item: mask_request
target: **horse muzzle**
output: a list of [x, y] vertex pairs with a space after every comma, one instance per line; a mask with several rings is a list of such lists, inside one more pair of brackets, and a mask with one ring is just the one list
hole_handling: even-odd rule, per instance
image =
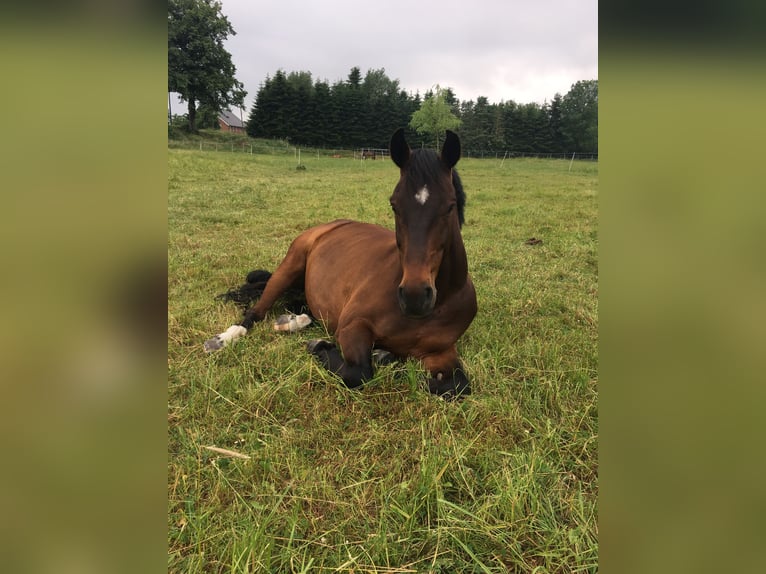
[[398, 287], [398, 300], [400, 308], [403, 314], [410, 317], [418, 318], [422, 318], [430, 315], [434, 308], [436, 300], [436, 290], [434, 286], [428, 283], [415, 286], [407, 286], [403, 284]]

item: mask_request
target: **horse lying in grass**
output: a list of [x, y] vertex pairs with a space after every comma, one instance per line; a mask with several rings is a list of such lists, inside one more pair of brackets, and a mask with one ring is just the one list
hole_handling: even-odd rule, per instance
[[206, 351], [217, 350], [242, 336], [257, 322], [262, 321], [276, 300], [288, 291], [302, 289], [312, 316], [324, 322], [338, 344], [325, 340], [311, 340], [307, 348], [324, 367], [338, 375], [349, 388], [358, 387], [373, 376], [373, 355], [403, 359], [410, 356], [420, 360], [429, 373], [428, 388], [430, 392], [448, 398], [470, 394], [470, 384], [458, 356], [455, 343], [470, 325], [477, 311], [475, 290], [468, 272], [468, 264], [461, 233], [464, 216], [465, 196], [460, 179], [454, 167], [460, 158], [461, 148], [458, 135], [448, 130], [440, 155], [429, 149], [411, 150], [400, 128], [394, 133], [390, 142], [390, 156], [400, 170], [400, 178], [390, 199], [395, 219], [395, 232], [376, 225], [348, 220], [338, 220], [308, 229], [293, 241], [285, 257], [273, 274], [261, 271], [251, 273], [260, 283], [255, 290], [262, 293], [256, 304], [245, 311], [243, 321], [204, 343]]

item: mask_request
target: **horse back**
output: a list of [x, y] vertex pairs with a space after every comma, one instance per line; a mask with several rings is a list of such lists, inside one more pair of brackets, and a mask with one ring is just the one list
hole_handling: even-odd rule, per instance
[[378, 225], [345, 220], [338, 220], [331, 223], [307, 230], [310, 240], [306, 254], [304, 287], [308, 304], [314, 316], [322, 319], [334, 332], [342, 314], [350, 312], [369, 317], [382, 313], [399, 313], [396, 298], [396, 287], [401, 277], [398, 252], [394, 232]]

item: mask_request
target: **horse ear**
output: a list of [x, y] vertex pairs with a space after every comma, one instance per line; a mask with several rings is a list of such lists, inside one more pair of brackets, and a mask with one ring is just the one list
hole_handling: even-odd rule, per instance
[[460, 159], [461, 153], [461, 145], [460, 140], [457, 134], [449, 130], [446, 130], [446, 137], [442, 148], [441, 155], [442, 158], [451, 169]]
[[392, 159], [397, 166], [401, 169], [403, 169], [409, 158], [410, 154], [410, 149], [404, 137], [404, 128], [398, 128], [391, 137], [389, 150]]

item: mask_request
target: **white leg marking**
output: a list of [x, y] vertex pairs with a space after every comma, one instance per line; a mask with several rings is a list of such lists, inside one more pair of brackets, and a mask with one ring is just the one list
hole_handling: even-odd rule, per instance
[[430, 195], [426, 184], [415, 194], [415, 199], [422, 205], [424, 205], [428, 199]]
[[224, 332], [217, 335], [204, 343], [204, 350], [208, 353], [222, 348], [231, 344], [247, 333], [247, 329], [240, 325], [233, 325]]
[[296, 315], [292, 314], [279, 316], [273, 326], [275, 331], [295, 332], [304, 328], [311, 324], [312, 320], [307, 314]]
[[243, 326], [239, 325], [233, 325], [224, 332], [218, 335], [226, 345], [232, 343], [238, 339], [242, 336], [246, 334], [247, 330]]

